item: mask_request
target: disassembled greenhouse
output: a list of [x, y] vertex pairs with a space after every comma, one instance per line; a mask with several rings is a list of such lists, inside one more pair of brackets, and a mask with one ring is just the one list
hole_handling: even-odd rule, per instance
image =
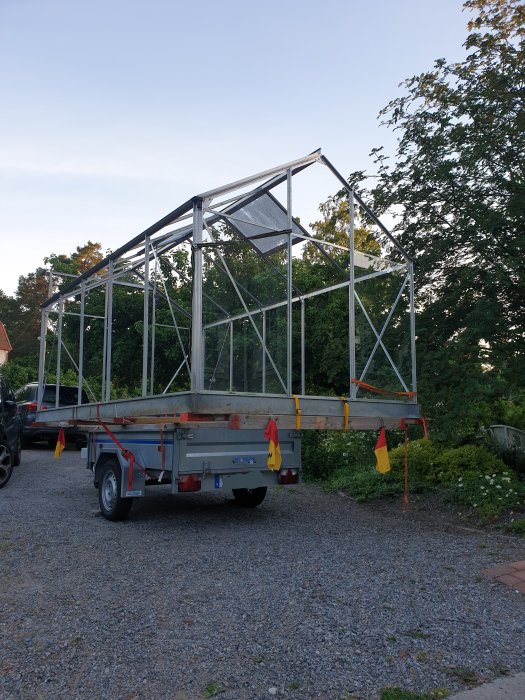
[[[308, 156], [195, 196], [71, 282], [61, 273], [52, 274], [51, 295], [42, 308], [38, 406], [50, 373], [56, 374], [56, 403], [38, 414], [38, 420], [64, 426], [81, 425], [90, 432], [88, 464], [94, 471], [104, 514], [111, 519], [126, 516], [131, 496], [143, 495], [145, 483], [171, 483], [173, 491], [233, 488], [238, 500], [255, 504], [253, 494], [271, 483], [298, 481], [301, 429], [377, 429], [420, 420], [416, 396], [413, 268], [411, 258], [319, 149]], [[300, 181], [313, 168], [323, 168], [339, 192], [328, 207], [328, 219], [306, 227], [293, 203], [305, 200]], [[60, 376], [64, 370], [74, 371], [91, 402], [73, 407], [59, 407]], [[281, 431], [282, 468], [273, 472], [266, 463], [268, 449], [263, 433], [270, 419]]]

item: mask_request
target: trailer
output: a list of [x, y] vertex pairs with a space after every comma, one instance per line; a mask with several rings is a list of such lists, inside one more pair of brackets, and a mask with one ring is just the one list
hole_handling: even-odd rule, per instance
[[[98, 491], [101, 513], [109, 520], [126, 519], [133, 499], [144, 496], [149, 486], [164, 485], [174, 494], [230, 491], [241, 506], [254, 507], [261, 503], [269, 486], [297, 484], [301, 477], [301, 436], [304, 430], [371, 430], [396, 428], [420, 421], [416, 384], [414, 283], [412, 259], [319, 149], [309, 155], [193, 197], [86, 272], [73, 279], [57, 271], [50, 272], [50, 294], [42, 309], [37, 421], [61, 427], [77, 426], [88, 433], [88, 446], [83, 452]], [[304, 224], [295, 204], [296, 184], [313, 167], [322, 168], [337, 188], [348, 219], [343, 231], [323, 236], [321, 226]], [[72, 407], [58, 408], [61, 372], [72, 369], [92, 401]], [[57, 405], [42, 409], [43, 392], [51, 366], [56, 376]]]

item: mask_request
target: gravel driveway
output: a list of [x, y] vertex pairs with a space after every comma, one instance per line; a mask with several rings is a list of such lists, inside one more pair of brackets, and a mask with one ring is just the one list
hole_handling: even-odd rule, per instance
[[506, 673], [525, 670], [525, 597], [480, 576], [481, 568], [525, 557], [525, 541], [501, 534], [470, 530], [434, 515], [428, 519], [417, 511], [404, 516], [400, 509], [358, 505], [340, 495], [329, 495], [310, 485], [272, 491], [258, 510], [242, 510], [226, 495], [172, 496], [158, 489], [150, 497], [135, 502], [128, 523], [110, 523], [98, 515], [97, 494], [78, 452], [67, 450], [58, 461], [49, 450], [26, 450], [8, 485], [0, 493], [0, 570], [2, 595], [0, 609], [0, 699], [192, 699], [218, 696], [223, 700], [249, 698], [377, 698], [382, 687], [395, 685], [421, 691], [439, 687], [460, 688]]

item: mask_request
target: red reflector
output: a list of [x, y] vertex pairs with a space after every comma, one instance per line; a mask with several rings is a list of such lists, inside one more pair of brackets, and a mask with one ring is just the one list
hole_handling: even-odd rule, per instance
[[298, 483], [299, 479], [299, 474], [297, 469], [288, 469], [284, 470], [280, 470], [278, 480], [279, 484], [291, 484]]
[[201, 478], [197, 475], [188, 475], [182, 478], [181, 478], [178, 484], [178, 492], [193, 492], [201, 490]]

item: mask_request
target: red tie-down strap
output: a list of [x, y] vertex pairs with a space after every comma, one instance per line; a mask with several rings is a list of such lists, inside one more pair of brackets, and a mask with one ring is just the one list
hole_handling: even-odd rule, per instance
[[418, 392], [412, 391], [392, 391], [379, 388], [367, 383], [361, 381], [357, 379], [353, 378], [351, 382], [363, 390], [383, 395], [390, 396], [396, 396], [412, 398], [416, 396]]
[[404, 512], [407, 512], [409, 503], [409, 496], [408, 473], [408, 435], [406, 421], [403, 417], [400, 426], [404, 433]]
[[96, 404], [96, 417], [99, 424], [110, 438], [117, 446], [120, 450], [123, 457], [127, 460], [129, 465], [128, 472], [128, 481], [127, 490], [131, 492], [133, 483], [133, 470], [135, 463], [140, 471], [144, 474], [146, 478], [150, 478], [147, 472], [136, 460], [134, 454], [123, 446], [116, 436], [101, 419], [99, 413], [99, 408], [100, 404]]

